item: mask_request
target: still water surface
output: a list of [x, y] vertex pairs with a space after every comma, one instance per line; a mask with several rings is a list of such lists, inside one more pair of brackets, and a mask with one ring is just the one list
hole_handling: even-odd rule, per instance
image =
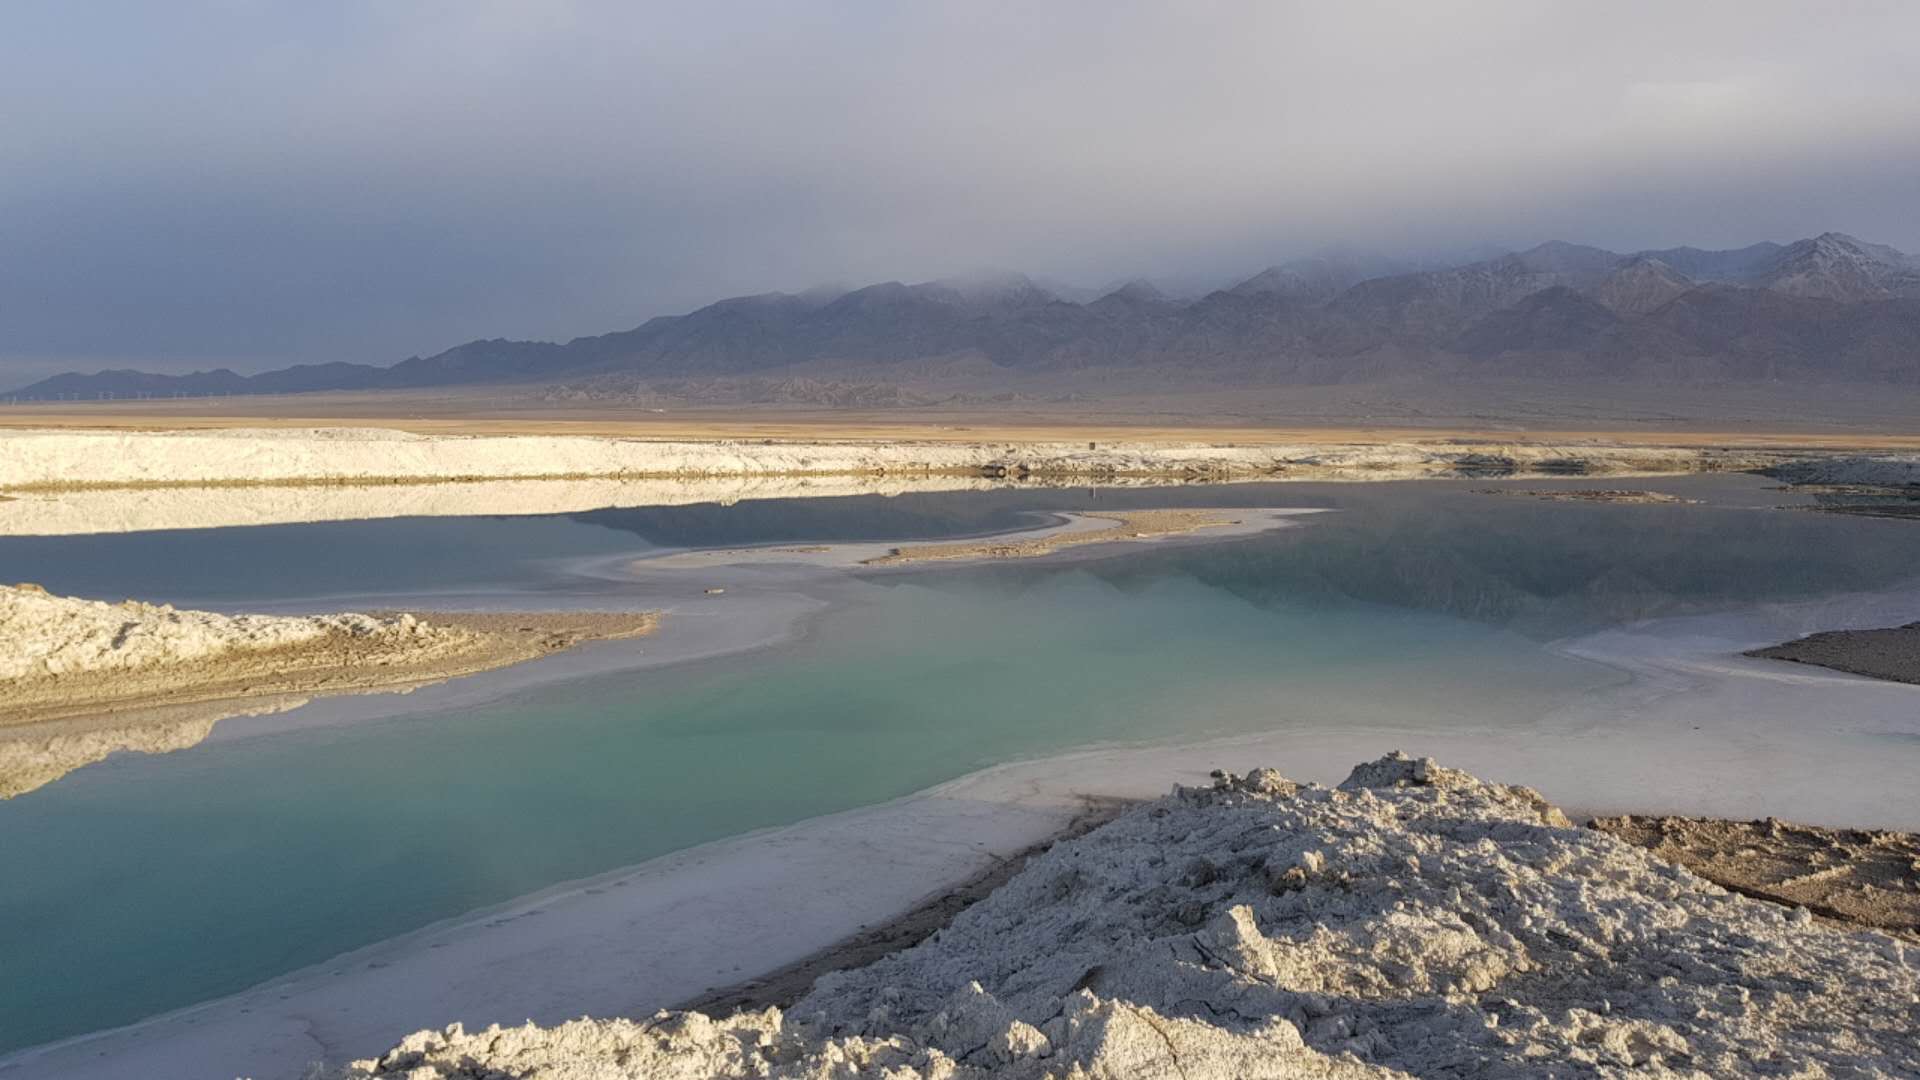
[[1020, 526], [1032, 511], [1134, 505], [1323, 506], [1299, 528], [1228, 542], [1139, 549], [1103, 559], [950, 568], [826, 582], [815, 590], [830, 606], [797, 641], [731, 658], [643, 671], [610, 671], [523, 689], [475, 706], [222, 739], [166, 756], [119, 755], [0, 808], [0, 1051], [126, 1022], [222, 994], [436, 920], [713, 839], [897, 797], [993, 763], [1093, 744], [1368, 724], [1502, 732], [1521, 742], [1544, 715], [1625, 679], [1618, 671], [1550, 652], [1551, 640], [1633, 620], [1897, 585], [1920, 567], [1920, 529], [1911, 524], [1767, 510], [1779, 497], [1748, 477], [1652, 484], [1706, 501], [1685, 506], [1573, 505], [1474, 493], [1467, 484], [1296, 485], [1117, 492], [1016, 492], [594, 512], [555, 518], [410, 520], [0, 542], [0, 578], [38, 581], [58, 592], [234, 606], [297, 605], [339, 595], [521, 593], [518, 602], [618, 600], [622, 585], [577, 574], [584, 561], [666, 548], [972, 534]]

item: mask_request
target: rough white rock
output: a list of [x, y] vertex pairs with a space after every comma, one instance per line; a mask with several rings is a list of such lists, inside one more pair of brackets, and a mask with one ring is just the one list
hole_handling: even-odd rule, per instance
[[1169, 1078], [1659, 1076], [1920, 1076], [1920, 1007], [1913, 961], [1896, 938], [1823, 926], [1797, 912], [1734, 896], [1611, 836], [1573, 828], [1537, 795], [1397, 755], [1361, 766], [1337, 789], [1292, 784], [1269, 770], [1165, 797], [1048, 853], [932, 939], [861, 970], [827, 976], [796, 1007], [720, 1019], [664, 1012], [645, 1022], [584, 1020], [556, 1027], [420, 1032], [380, 1059], [350, 1066], [345, 1077], [711, 1078], [1162, 1077]]
[[309, 643], [338, 633], [356, 637], [391, 637], [430, 645], [438, 639], [465, 640], [470, 636], [461, 630], [431, 626], [407, 615], [377, 617], [358, 614], [314, 616], [228, 615], [132, 601], [111, 603], [51, 595], [36, 585], [0, 586], [0, 685], [15, 680], [47, 678], [89, 672], [138, 669], [204, 660], [233, 653], [261, 651]]

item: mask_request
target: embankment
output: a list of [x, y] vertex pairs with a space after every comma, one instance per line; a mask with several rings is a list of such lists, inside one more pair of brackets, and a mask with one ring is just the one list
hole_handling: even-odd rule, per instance
[[830, 477], [1156, 477], [1198, 479], [1403, 479], [1456, 475], [1640, 475], [1762, 468], [1782, 461], [1780, 451], [1622, 445], [1497, 442], [1239, 444], [1195, 442], [1034, 442], [713, 440], [680, 441], [592, 436], [418, 434], [382, 428], [253, 429], [145, 431], [23, 429], [0, 431], [0, 491], [20, 492], [167, 486], [421, 483], [519, 479], [691, 479], [730, 476]]
[[1485, 783], [1427, 760], [1393, 755], [1359, 766], [1337, 790], [1294, 783], [1267, 769], [1144, 804], [1084, 837], [1059, 844], [929, 940], [858, 970], [827, 975], [794, 1007], [714, 1017], [695, 1012], [468, 1032], [458, 1026], [415, 1034], [381, 1057], [352, 1064], [342, 1077], [423, 1080], [481, 1075], [722, 1078], [928, 1077], [1387, 1078], [1414, 1075], [1912, 1075], [1919, 1067], [1913, 965], [1897, 939], [1829, 928], [1801, 911], [1739, 897], [1612, 835], [1577, 828], [1532, 790]]

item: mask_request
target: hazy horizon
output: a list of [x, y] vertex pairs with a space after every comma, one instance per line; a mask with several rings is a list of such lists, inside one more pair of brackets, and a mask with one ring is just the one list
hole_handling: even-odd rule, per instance
[[257, 369], [336, 360], [383, 364], [483, 337], [556, 340], [616, 330], [732, 295], [1008, 270], [1092, 288], [1141, 275], [1178, 291], [1201, 291], [1330, 246], [1427, 256], [1559, 239], [1623, 251], [1683, 245], [1720, 248], [1834, 232], [1920, 250], [1911, 204], [1920, 164], [1920, 117], [1909, 105], [1920, 8], [1862, 4], [1820, 19], [1786, 4], [1618, 5], [1592, 11], [1498, 3], [1460, 12], [1375, 6], [1210, 5], [1205, 12], [1137, 4], [975, 5], [963, 9], [725, 5], [691, 11], [606, 5], [203, 3], [180, 7], [28, 3], [11, 8], [0, 85], [36, 107], [0, 115], [10, 166], [0, 177], [5, 382], [104, 367]]

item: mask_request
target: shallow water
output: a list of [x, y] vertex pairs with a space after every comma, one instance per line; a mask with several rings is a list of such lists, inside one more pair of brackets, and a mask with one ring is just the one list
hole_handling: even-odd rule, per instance
[[[635, 587], [576, 573], [584, 560], [669, 547], [950, 535], [1009, 528], [1031, 510], [1137, 505], [1331, 506], [1297, 528], [1243, 540], [1131, 550], [1108, 558], [954, 568], [822, 581], [806, 589], [828, 607], [798, 640], [738, 657], [644, 671], [608, 671], [525, 688], [479, 704], [322, 727], [264, 723], [169, 756], [121, 755], [0, 808], [0, 1049], [31, 1045], [200, 1001], [476, 907], [720, 837], [903, 795], [989, 764], [1097, 743], [1366, 726], [1505, 735], [1521, 746], [1544, 717], [1619, 685], [1627, 675], [1549, 650], [1551, 640], [1638, 619], [1893, 586], [1914, 575], [1920, 527], [1764, 509], [1780, 498], [1749, 477], [1649, 483], [1709, 501], [1703, 506], [1590, 506], [1475, 494], [1467, 484], [1245, 486], [1122, 492], [1025, 492], [597, 512], [561, 518], [373, 522], [0, 543], [0, 576], [87, 595], [296, 607], [340, 595], [505, 592], [559, 602], [617, 603]], [[1920, 757], [1910, 739], [1881, 751]]]

